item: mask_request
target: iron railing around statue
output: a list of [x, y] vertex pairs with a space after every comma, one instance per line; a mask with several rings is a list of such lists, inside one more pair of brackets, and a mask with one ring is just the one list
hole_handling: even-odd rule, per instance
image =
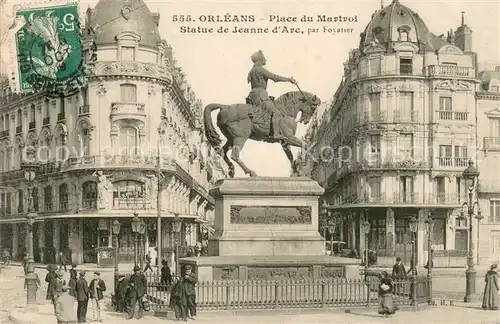
[[[356, 279], [348, 280], [344, 278], [309, 280], [292, 279], [286, 280], [219, 280], [200, 282], [196, 285], [196, 296], [198, 308], [202, 310], [267, 309], [284, 308], [307, 308], [358, 307], [375, 306], [378, 302], [378, 278], [370, 277], [366, 279]], [[411, 287], [412, 283], [411, 278], [394, 282], [394, 302], [400, 306], [413, 305], [429, 302], [429, 280], [425, 277], [416, 277], [416, 283], [417, 291], [415, 304], [411, 299]], [[146, 273], [148, 284], [147, 294], [152, 306], [152, 310], [161, 312], [169, 309], [170, 288], [160, 282], [160, 276], [156, 273]]]

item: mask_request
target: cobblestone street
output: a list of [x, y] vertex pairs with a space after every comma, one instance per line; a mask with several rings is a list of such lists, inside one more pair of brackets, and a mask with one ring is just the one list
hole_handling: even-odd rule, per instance
[[[0, 304], [1, 308], [0, 323], [8, 323], [9, 313], [16, 307], [24, 307], [26, 303], [26, 291], [24, 288], [24, 274], [22, 268], [18, 266], [12, 266], [9, 268], [0, 268]], [[45, 289], [43, 284], [43, 280], [45, 277], [45, 271], [41, 269], [35, 269], [42, 281], [42, 291], [38, 291], [37, 300], [42, 303], [46, 303], [45, 298]]]
[[[358, 308], [352, 309], [350, 314], [345, 313], [341, 310], [297, 310], [290, 311], [280, 310], [278, 314], [273, 311], [237, 312], [201, 312], [195, 322], [210, 323], [320, 323], [326, 322], [333, 323], [460, 323], [468, 324], [473, 323], [500, 323], [499, 312], [486, 312], [480, 309], [479, 304], [464, 304], [457, 302], [454, 307], [450, 306], [441, 306], [423, 309], [417, 312], [405, 310], [399, 312], [392, 317], [387, 319], [379, 316], [376, 312], [376, 308]], [[16, 265], [9, 268], [2, 268], [0, 276], [1, 316], [0, 323], [9, 323], [9, 315], [13, 309], [22, 312], [26, 301], [26, 293], [22, 268]], [[440, 277], [435, 279], [434, 287], [440, 289], [436, 298], [448, 299], [454, 296], [459, 300], [463, 298], [462, 288], [465, 281], [459, 277]], [[50, 324], [55, 322], [55, 318], [50, 314], [51, 310], [48, 306], [49, 302], [45, 300], [46, 285], [44, 281], [46, 270], [42, 269], [35, 269], [42, 282], [42, 288], [38, 292], [38, 300], [42, 308], [47, 310], [40, 320], [32, 319], [37, 323]], [[106, 312], [105, 318], [107, 323], [126, 323], [125, 315], [110, 312]], [[112, 283], [113, 272], [103, 271], [101, 277], [105, 280], [108, 287], [107, 296], [111, 294], [113, 288]], [[166, 318], [156, 317], [149, 313], [140, 323], [165, 323]], [[477, 290], [481, 293], [485, 283], [480, 283], [478, 278]], [[91, 270], [88, 270], [88, 280], [92, 275]], [[65, 273], [65, 280], [68, 280], [69, 273]], [[439, 294], [445, 294], [449, 298], [445, 298]]]

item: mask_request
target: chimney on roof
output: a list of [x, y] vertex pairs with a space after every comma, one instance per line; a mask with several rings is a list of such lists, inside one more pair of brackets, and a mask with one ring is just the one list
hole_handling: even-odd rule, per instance
[[464, 26], [465, 24], [465, 11], [462, 11], [461, 14], [462, 15], [461, 18], [461, 26]]

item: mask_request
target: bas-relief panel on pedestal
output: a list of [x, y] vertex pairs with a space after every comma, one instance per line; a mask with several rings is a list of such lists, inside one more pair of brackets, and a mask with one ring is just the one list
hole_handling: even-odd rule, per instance
[[[322, 267], [320, 274], [320, 278], [313, 278], [313, 266], [292, 267], [288, 267], [249, 267], [247, 270], [247, 278], [242, 280], [272, 280], [301, 279], [305, 280], [316, 279], [340, 278], [344, 276], [342, 267], [338, 266], [336, 267]], [[226, 266], [222, 267], [213, 267], [213, 280], [240, 280], [239, 271], [241, 270], [236, 266]]]
[[309, 206], [254, 206], [232, 205], [230, 208], [230, 220], [231, 224], [312, 224], [312, 208]]

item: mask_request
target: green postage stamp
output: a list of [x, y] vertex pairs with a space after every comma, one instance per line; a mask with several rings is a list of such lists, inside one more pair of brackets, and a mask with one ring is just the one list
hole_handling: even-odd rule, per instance
[[16, 32], [15, 36], [18, 67], [18, 84], [20, 92], [33, 92], [46, 90], [51, 91], [59, 91], [70, 88], [83, 86], [85, 82], [80, 33], [80, 26], [77, 3], [54, 7], [24, 9], [17, 11], [17, 16], [24, 18], [25, 24]]

